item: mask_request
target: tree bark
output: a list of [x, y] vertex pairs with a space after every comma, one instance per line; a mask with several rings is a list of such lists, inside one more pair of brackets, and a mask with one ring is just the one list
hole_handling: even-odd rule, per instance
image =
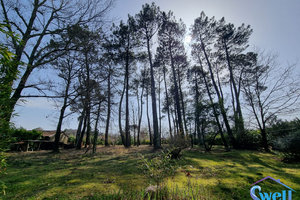
[[90, 77], [90, 66], [88, 53], [89, 49], [86, 49], [86, 46], [84, 49], [85, 62], [86, 72], [86, 85], [85, 83], [86, 89], [86, 104], [87, 108], [86, 111], [87, 119], [87, 123], [86, 140], [85, 147], [86, 149], [89, 144], [90, 146], [90, 141], [91, 123], [91, 119], [90, 121], [91, 115], [91, 98]]
[[107, 103], [108, 104], [107, 107], [107, 117], [106, 121], [105, 136], [105, 146], [109, 146], [108, 139], [108, 135], [110, 122], [111, 110], [111, 68], [109, 64], [109, 69], [107, 82], [108, 86], [107, 84], [108, 89], [107, 87], [108, 92]]
[[[198, 137], [198, 139], [197, 143], [200, 144], [200, 119], [199, 102], [199, 97], [200, 97], [197, 78], [197, 74], [195, 71], [195, 109], [194, 107], [195, 111], [195, 131], [194, 138], [196, 138], [196, 133]], [[203, 142], [204, 144], [204, 139]]]
[[125, 147], [130, 147], [131, 145], [130, 129], [129, 124], [129, 55], [127, 50], [126, 61], [125, 70], [126, 84], [125, 82], [126, 86], [125, 101]]
[[58, 153], [59, 151], [59, 145], [61, 133], [61, 129], [64, 116], [64, 113], [66, 108], [66, 104], [64, 101], [64, 104], [61, 109], [60, 114], [59, 121], [57, 127], [55, 136], [54, 147], [53, 151]]
[[134, 107], [132, 107], [132, 117], [133, 121], [132, 119], [133, 125], [132, 123], [133, 130], [133, 134], [134, 138], [133, 136], [134, 147], [136, 144], [136, 121], [135, 116]]
[[137, 137], [137, 146], [141, 145], [140, 144], [140, 134], [141, 124], [143, 112], [143, 97], [144, 93], [143, 95], [144, 91], [144, 79], [143, 77], [143, 81], [142, 86], [143, 84], [142, 89], [142, 90], [140, 98], [140, 112], [138, 124]]
[[171, 138], [173, 138], [172, 131], [171, 121], [170, 116], [170, 110], [169, 106], [170, 106], [168, 93], [166, 79], [166, 74], [165, 70], [166, 70], [164, 66], [163, 71], [164, 84], [165, 90], [165, 96], [167, 103], [167, 113], [168, 117], [169, 133]]
[[[175, 119], [176, 118], [176, 114], [175, 113], [177, 112], [175, 110], [171, 110], [171, 115], [173, 123], [174, 131], [174, 136], [177, 136], [178, 134], [178, 127]], [[175, 114], [175, 117], [174, 116]]]
[[173, 76], [174, 86], [174, 90], [175, 94], [174, 95], [174, 99], [176, 107], [175, 106], [177, 113], [177, 119], [179, 127], [179, 133], [183, 138], [184, 136], [184, 132], [182, 120], [181, 108], [180, 104], [179, 93], [178, 84], [176, 74], [174, 62], [171, 48], [169, 45], [169, 51], [171, 63], [172, 72]]
[[79, 118], [79, 121], [77, 129], [76, 138], [75, 143], [76, 145], [79, 140], [81, 133], [81, 131], [83, 123], [85, 116], [84, 117], [85, 110], [83, 109], [82, 113]]
[[158, 86], [159, 84], [158, 89], [158, 102], [159, 106], [158, 104], [159, 114], [159, 135], [161, 135], [161, 128], [162, 130], [161, 123], [162, 125], [161, 121], [162, 123], [161, 108], [161, 85], [160, 76], [158, 82]]
[[85, 148], [87, 148], [91, 143], [90, 135], [91, 133], [91, 120], [90, 107], [89, 110], [87, 113], [87, 124], [86, 139]]
[[96, 116], [94, 131], [93, 146], [93, 153], [96, 153], [97, 144], [98, 134], [98, 125], [100, 116], [101, 106], [101, 102], [99, 102], [99, 103]]
[[87, 126], [87, 113], [85, 113], [84, 116], [85, 116], [84, 119], [84, 123], [83, 128], [80, 134], [79, 140], [77, 141], [76, 148], [78, 150], [80, 150], [82, 146], [82, 143], [85, 132], [85, 130]]
[[59, 152], [59, 144], [61, 133], [62, 122], [63, 122], [65, 110], [67, 107], [67, 103], [69, 95], [69, 90], [71, 83], [71, 70], [69, 70], [68, 75], [67, 82], [65, 90], [64, 98], [63, 103], [63, 105], [60, 112], [60, 115], [56, 131], [55, 138], [54, 147], [53, 151], [55, 152]]
[[151, 39], [147, 38], [147, 49], [150, 66], [151, 85], [151, 91], [152, 107], [153, 125], [153, 133], [154, 131], [153, 137], [154, 135], [153, 139], [154, 149], [158, 149], [161, 148], [161, 136], [158, 129], [158, 119], [157, 115], [156, 96], [155, 86], [154, 73], [152, 60], [152, 57], [150, 49], [150, 40]]
[[122, 127], [122, 104], [125, 92], [126, 87], [125, 82], [126, 84], [126, 77], [124, 77], [124, 81], [123, 88], [121, 95], [119, 106], [119, 114], [118, 112], [119, 118], [118, 122], [119, 126], [119, 130], [122, 142], [122, 143], [125, 147], [125, 138], [124, 133]]
[[180, 97], [182, 112], [182, 114], [184, 126], [186, 136], [188, 136], [188, 131], [186, 119], [185, 107], [184, 103], [184, 99], [181, 85], [181, 79], [179, 73], [179, 69], [178, 72], [178, 85]]
[[146, 91], [147, 91], [146, 102], [147, 105], [146, 106], [147, 117], [148, 127], [149, 137], [150, 141], [150, 145], [154, 144], [153, 143], [152, 134], [150, 121], [149, 112], [149, 102], [148, 100], [149, 92], [148, 85]]

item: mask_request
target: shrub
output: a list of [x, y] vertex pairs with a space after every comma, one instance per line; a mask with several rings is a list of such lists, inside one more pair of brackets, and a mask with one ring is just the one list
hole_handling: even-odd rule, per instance
[[34, 140], [38, 139], [42, 136], [42, 132], [41, 132], [37, 130], [32, 130], [30, 131], [23, 128], [19, 128], [21, 129], [13, 129], [11, 130], [12, 134], [12, 136], [16, 142], [27, 140]]
[[161, 138], [161, 144], [168, 144], [169, 142], [167, 138]]
[[143, 156], [142, 157], [143, 164], [142, 167], [144, 174], [148, 179], [158, 187], [160, 188], [163, 180], [166, 177], [174, 174], [176, 169], [175, 165], [176, 163], [175, 161], [171, 159], [170, 153], [167, 151], [165, 151], [160, 153], [149, 159], [148, 159]]
[[[6, 159], [6, 157], [2, 151], [0, 154], [0, 177], [6, 173], [7, 164]], [[5, 183], [0, 179], [0, 189], [5, 196], [5, 191], [6, 187]]]
[[[236, 138], [237, 142], [238, 140], [239, 148], [241, 149], [256, 150], [260, 148], [261, 148], [261, 135], [259, 131], [260, 130], [245, 130], [245, 133], [242, 135], [238, 135]], [[223, 142], [221, 137], [220, 134], [218, 134], [213, 141], [210, 142], [210, 144], [215, 145], [223, 145]], [[226, 141], [230, 142], [229, 141], [228, 134], [225, 134], [224, 136]]]
[[269, 128], [268, 129], [269, 135], [269, 139], [272, 140], [277, 140], [277, 138], [284, 137], [288, 135], [292, 132], [294, 132], [298, 130], [300, 130], [300, 120], [298, 119], [294, 119], [296, 120], [288, 121], [279, 121], [274, 124]]
[[239, 147], [242, 149], [254, 150], [258, 150], [262, 146], [261, 139], [261, 135], [259, 131], [260, 130], [246, 130], [244, 134], [236, 138], [239, 143]]
[[[210, 144], [215, 145], [223, 145], [223, 142], [221, 136], [218, 134], [215, 138], [214, 140], [210, 141], [209, 145]], [[225, 137], [226, 139], [228, 138], [226, 137]]]
[[141, 145], [149, 145], [150, 144], [150, 140], [148, 139], [145, 139], [141, 140], [140, 144], [141, 142]]
[[171, 149], [177, 148], [181, 148], [183, 149], [189, 147], [191, 144], [190, 137], [186, 138], [185, 136], [183, 137], [180, 135], [176, 135], [175, 136], [174, 135], [172, 139], [171, 137], [168, 142], [170, 150]]
[[118, 137], [115, 143], [117, 145], [123, 145], [121, 137]]
[[293, 162], [300, 161], [300, 122], [299, 118], [291, 121], [279, 121], [271, 126], [268, 130], [269, 134], [269, 138], [270, 144], [273, 150], [276, 150], [282, 152], [284, 156], [284, 161], [287, 162]]
[[274, 141], [272, 145], [273, 145], [274, 149], [278, 150], [282, 152], [284, 156], [284, 159], [282, 159], [286, 162], [299, 162], [300, 160], [300, 130], [297, 131], [289, 134], [289, 135], [282, 137], [278, 137], [277, 140]]
[[[97, 141], [97, 145], [104, 145], [105, 143], [105, 141], [101, 138], [100, 137]], [[93, 142], [93, 139], [92, 140]]]
[[75, 144], [76, 138], [74, 136], [70, 136], [68, 139], [68, 143], [70, 143]]
[[12, 138], [12, 131], [10, 129], [6, 130], [0, 129], [0, 151], [4, 151], [9, 150], [10, 143], [14, 142], [15, 140], [16, 139]]

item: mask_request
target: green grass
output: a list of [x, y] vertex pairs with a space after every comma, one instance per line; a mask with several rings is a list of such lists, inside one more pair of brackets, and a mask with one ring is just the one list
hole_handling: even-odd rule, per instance
[[[143, 172], [140, 168], [142, 162], [139, 155], [143, 153], [146, 157], [152, 155], [152, 149], [147, 146], [125, 149], [122, 147], [99, 147], [97, 155], [84, 154], [84, 151], [68, 150], [58, 154], [53, 154], [47, 151], [39, 152], [17, 153], [9, 153], [8, 167], [7, 174], [0, 177], [7, 185], [6, 196], [0, 195], [0, 199], [96, 199], [142, 199], [144, 195], [144, 191], [151, 183], [143, 176]], [[164, 186], [168, 192], [168, 198], [185, 199], [225, 199], [251, 199], [249, 193], [251, 184], [267, 176], [272, 176], [295, 190], [293, 200], [300, 199], [300, 164], [283, 164], [277, 154], [262, 153], [254, 151], [237, 151], [225, 152], [220, 149], [215, 149], [210, 153], [206, 153], [199, 150], [189, 150], [184, 152], [182, 157], [177, 163], [178, 168], [174, 177], [168, 177], [164, 182]], [[281, 186], [271, 181], [266, 181], [264, 186], [278, 190], [282, 190]], [[187, 177], [188, 172], [191, 176]]]

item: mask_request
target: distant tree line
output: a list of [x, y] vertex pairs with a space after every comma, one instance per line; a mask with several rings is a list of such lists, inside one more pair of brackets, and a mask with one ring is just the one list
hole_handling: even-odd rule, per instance
[[[6, 37], [1, 47], [6, 45], [8, 50], [12, 52], [13, 56], [7, 57], [1, 53], [1, 81], [6, 86], [1, 93], [1, 110], [5, 107], [5, 112], [1, 111], [1, 126], [8, 125], [17, 102], [25, 98], [36, 97], [61, 98], [61, 107], [57, 126], [54, 151], [59, 151], [59, 141], [64, 118], [73, 113], [78, 113], [78, 125], [75, 144], [77, 149], [81, 149], [84, 139], [86, 148], [96, 150], [97, 138], [99, 134], [99, 123], [105, 124], [105, 146], [109, 145], [109, 136], [112, 118], [117, 119], [120, 136], [123, 146], [140, 145], [140, 138], [142, 122], [146, 122], [151, 145], [156, 149], [160, 149], [164, 122], [168, 129], [166, 136], [172, 141], [184, 140], [193, 145], [202, 145], [208, 152], [212, 147], [214, 140], [220, 137], [225, 150], [248, 148], [258, 143], [251, 143], [251, 126], [258, 128], [260, 136], [259, 145], [269, 152], [271, 146], [269, 127], [276, 122], [276, 117], [287, 112], [296, 112], [295, 108], [300, 94], [299, 83], [294, 75], [294, 65], [283, 67], [276, 64], [276, 57], [260, 51], [249, 51], [249, 39], [253, 31], [249, 25], [236, 26], [222, 18], [218, 20], [213, 17], [208, 17], [203, 11], [190, 28], [191, 44], [191, 52], [187, 52], [185, 41], [187, 34], [186, 27], [182, 20], [178, 20], [172, 12], [161, 11], [155, 3], [143, 5], [141, 11], [134, 16], [129, 15], [127, 20], [111, 26], [110, 31], [104, 28], [104, 16], [109, 10], [113, 2], [109, 0], [69, 1], [11, 1], [7, 4], [1, 0], [1, 30]], [[34, 71], [45, 68], [54, 70], [58, 75], [49, 82], [35, 78]], [[9, 64], [2, 59], [10, 59]], [[36, 94], [32, 89], [39, 91]]]

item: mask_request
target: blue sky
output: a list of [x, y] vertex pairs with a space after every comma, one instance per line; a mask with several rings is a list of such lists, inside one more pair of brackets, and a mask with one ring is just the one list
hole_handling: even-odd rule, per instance
[[[300, 1], [298, 0], [216, 0], [156, 0], [155, 3], [164, 11], [172, 10], [177, 18], [181, 18], [186, 23], [188, 30], [195, 18], [199, 16], [202, 10], [209, 16], [215, 16], [217, 20], [224, 16], [226, 21], [234, 24], [237, 26], [243, 23], [251, 25], [254, 31], [250, 40], [251, 49], [255, 46], [261, 49], [279, 54], [279, 62], [283, 65], [297, 62], [300, 58], [300, 27], [299, 23], [300, 15]], [[55, 129], [57, 120], [56, 116], [58, 115], [57, 110], [51, 101], [44, 99], [28, 99], [26, 103], [20, 103], [16, 110], [17, 116], [12, 120], [17, 127], [23, 127], [29, 129], [40, 127], [44, 129]], [[128, 14], [134, 15], [139, 11], [144, 3], [150, 3], [153, 1], [141, 0], [117, 0], [110, 13], [110, 15], [117, 24], [120, 19], [126, 19]], [[77, 123], [76, 116], [66, 121], [64, 128], [76, 128]], [[300, 68], [298, 64], [297, 72], [300, 72]]]

